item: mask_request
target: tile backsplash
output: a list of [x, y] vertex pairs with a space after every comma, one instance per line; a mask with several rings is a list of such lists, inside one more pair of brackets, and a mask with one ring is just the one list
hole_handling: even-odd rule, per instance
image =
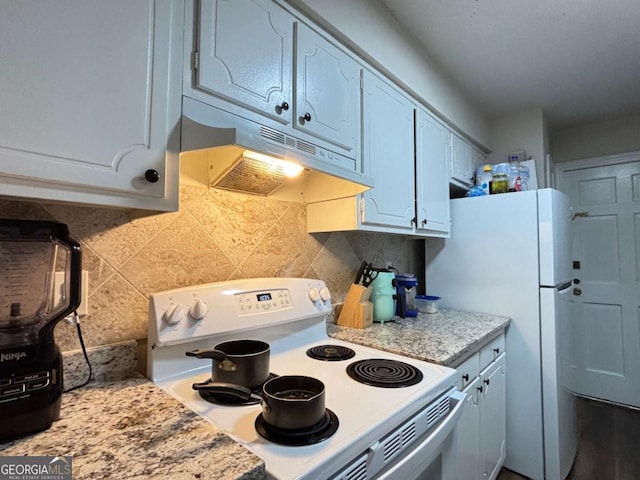
[[[399, 271], [419, 274], [423, 269], [423, 242], [398, 235], [351, 232], [306, 234], [306, 210], [303, 204], [229, 192], [204, 186], [183, 184], [180, 193], [180, 208], [178, 212], [162, 213], [119, 208], [115, 209], [48, 202], [0, 198], [0, 218], [56, 220], [67, 224], [73, 237], [80, 241], [83, 254], [83, 269], [89, 271], [88, 294], [89, 315], [82, 319], [83, 336], [87, 347], [147, 338], [148, 297], [151, 293], [185, 286], [243, 278], [280, 276], [319, 278], [324, 280], [331, 291], [334, 303], [342, 302], [361, 261], [366, 260], [380, 267], [390, 260]], [[75, 328], [62, 321], [56, 328], [56, 341], [64, 352], [79, 348]]]

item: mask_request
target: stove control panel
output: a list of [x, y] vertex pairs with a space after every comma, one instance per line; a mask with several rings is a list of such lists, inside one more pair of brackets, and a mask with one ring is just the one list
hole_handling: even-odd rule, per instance
[[269, 290], [246, 293], [240, 293], [235, 295], [235, 301], [236, 309], [240, 315], [287, 309], [292, 307], [292, 303], [291, 294], [288, 289], [279, 289], [277, 290]]
[[158, 346], [182, 343], [196, 339], [233, 332], [253, 329], [313, 318], [323, 321], [332, 309], [330, 292], [322, 280], [297, 278], [263, 278], [228, 281], [182, 288], [150, 295], [149, 324], [149, 338], [151, 343]]

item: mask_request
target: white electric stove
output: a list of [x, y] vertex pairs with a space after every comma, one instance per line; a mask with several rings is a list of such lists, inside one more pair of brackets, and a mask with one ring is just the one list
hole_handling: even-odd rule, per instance
[[[150, 295], [148, 377], [175, 398], [265, 460], [268, 479], [311, 479], [428, 478], [443, 479], [454, 478], [455, 450], [454, 445], [455, 426], [464, 405], [464, 396], [454, 388], [454, 370], [425, 362], [330, 338], [326, 332], [326, 319], [332, 308], [330, 294], [322, 280], [290, 278], [265, 278], [231, 281], [183, 288]], [[265, 438], [256, 429], [256, 420], [263, 410], [260, 404], [238, 405], [207, 400], [191, 386], [211, 378], [212, 361], [185, 356], [186, 351], [211, 348], [222, 342], [241, 339], [265, 341], [271, 346], [270, 371], [276, 375], [303, 375], [317, 378], [324, 383], [328, 425], [315, 430], [306, 441], [296, 431], [292, 442], [286, 437]]]

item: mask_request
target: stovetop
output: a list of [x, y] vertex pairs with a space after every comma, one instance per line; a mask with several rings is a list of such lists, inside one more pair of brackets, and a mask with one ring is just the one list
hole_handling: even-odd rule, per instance
[[[226, 324], [232, 324], [230, 317], [253, 327], [238, 331], [230, 331], [204, 338], [192, 337], [188, 342], [169, 345], [152, 345], [149, 351], [150, 377], [158, 385], [179, 401], [264, 459], [269, 475], [278, 478], [320, 478], [343, 467], [378, 440], [454, 386], [454, 370], [422, 361], [330, 338], [326, 332], [327, 302], [313, 315], [307, 315], [301, 319], [295, 313], [296, 307], [279, 312], [281, 318], [288, 317], [290, 321], [255, 329], [257, 313], [243, 320], [228, 310], [217, 312], [224, 315]], [[195, 348], [211, 348], [216, 344], [231, 339], [257, 339], [268, 342], [271, 347], [270, 371], [277, 375], [303, 375], [317, 378], [325, 384], [325, 406], [339, 419], [339, 426], [333, 435], [316, 444], [304, 446], [288, 446], [266, 440], [256, 430], [255, 423], [263, 408], [259, 405], [230, 406], [213, 404], [203, 399], [192, 387], [193, 383], [206, 381], [211, 375], [211, 361], [186, 357], [184, 353]], [[395, 388], [383, 388], [358, 382], [351, 378], [347, 371], [348, 366], [366, 359], [395, 360], [415, 368], [422, 377], [419, 382]], [[333, 361], [318, 360], [307, 355], [307, 350], [322, 345], [333, 345], [340, 349], [344, 347], [354, 350], [355, 355], [345, 360]], [[292, 303], [304, 302], [314, 304], [323, 300], [312, 301], [307, 294], [310, 281], [321, 288], [325, 285], [317, 280], [286, 279], [287, 283]], [[150, 343], [157, 337], [150, 327]], [[303, 285], [304, 295], [293, 292]], [[233, 285], [236, 291], [245, 291], [238, 285]], [[265, 318], [267, 324], [271, 319], [269, 313]], [[256, 295], [264, 293], [263, 288]]]

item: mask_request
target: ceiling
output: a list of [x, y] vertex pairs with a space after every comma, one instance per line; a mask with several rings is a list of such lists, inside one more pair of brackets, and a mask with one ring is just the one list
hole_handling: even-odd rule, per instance
[[475, 105], [491, 119], [533, 108], [543, 108], [551, 131], [598, 122], [640, 113], [640, 1], [633, 0], [382, 0], [383, 4], [408, 32], [420, 42], [444, 74], [451, 78]]

